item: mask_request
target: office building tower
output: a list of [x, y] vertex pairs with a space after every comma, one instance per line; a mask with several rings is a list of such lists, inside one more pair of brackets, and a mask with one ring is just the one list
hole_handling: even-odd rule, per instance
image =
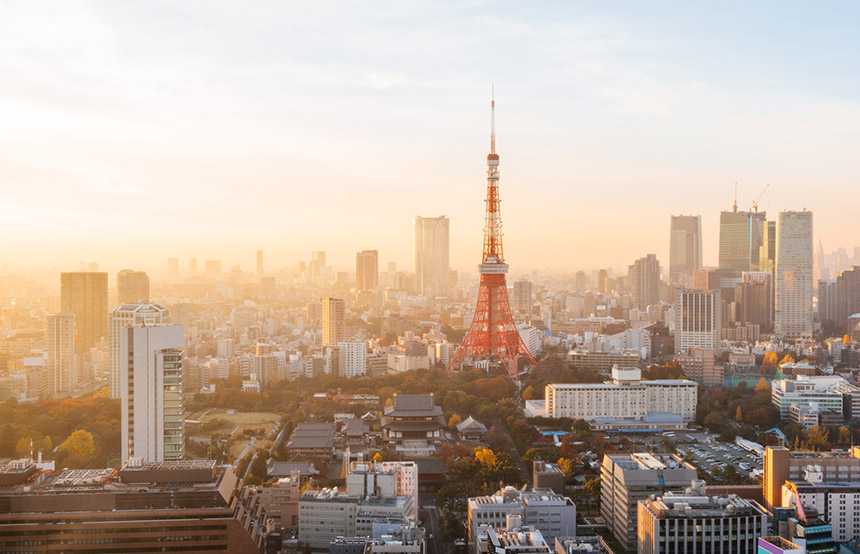
[[639, 501], [648, 499], [652, 495], [664, 494], [671, 491], [681, 492], [697, 478], [696, 468], [678, 456], [646, 453], [634, 454], [605, 454], [603, 460], [601, 470], [601, 492], [600, 511], [609, 531], [613, 534], [626, 552], [636, 552], [639, 544], [638, 513]]
[[341, 377], [350, 378], [361, 376], [366, 374], [366, 367], [367, 347], [365, 342], [361, 341], [342, 341], [337, 344], [339, 350], [338, 355], [339, 374]]
[[735, 286], [736, 317], [737, 323], [744, 325], [759, 325], [762, 332], [769, 332], [772, 327], [773, 301], [772, 273], [764, 271], [744, 272], [742, 276], [742, 282]]
[[704, 481], [693, 481], [691, 486], [682, 493], [669, 492], [659, 497], [647, 498], [638, 502], [639, 554], [689, 554], [731, 552], [752, 554], [756, 551], [757, 539], [765, 535], [767, 530], [767, 514], [757, 503], [732, 495], [719, 497], [707, 495]]
[[212, 278], [216, 278], [220, 276], [222, 272], [222, 265], [220, 260], [205, 260], [205, 272], [207, 277]]
[[788, 481], [797, 481], [803, 479], [805, 467], [814, 466], [820, 468], [822, 481], [829, 482], [854, 483], [860, 482], [860, 447], [853, 447], [851, 451], [841, 451], [819, 452], [792, 450], [785, 447], [767, 446], [763, 458], [763, 479], [765, 507], [771, 512], [776, 507], [786, 507], [790, 505], [783, 496], [783, 485]]
[[778, 337], [790, 339], [811, 338], [813, 330], [813, 285], [812, 280], [813, 258], [813, 217], [810, 211], [795, 212], [791, 211], [779, 212], [777, 221], [775, 319], [774, 332]]
[[760, 248], [765, 242], [766, 212], [738, 212], [735, 207], [734, 211], [721, 211], [720, 224], [719, 257], [720, 286], [724, 299], [728, 302], [734, 301], [734, 286], [740, 282], [744, 271], [755, 271], [759, 270]]
[[764, 228], [764, 236], [763, 243], [759, 250], [759, 270], [774, 273], [775, 269], [776, 243], [776, 221], [765, 221]]
[[256, 276], [263, 276], [265, 272], [264, 273], [263, 256], [263, 251], [259, 249], [256, 253]]
[[693, 273], [702, 267], [702, 243], [701, 216], [671, 216], [670, 237], [670, 283], [683, 285], [688, 287], [692, 285]]
[[345, 320], [344, 303], [343, 299], [329, 297], [321, 299], [322, 345], [336, 345], [345, 340]]
[[167, 267], [168, 277], [176, 279], [179, 275], [179, 258], [168, 258], [167, 263]]
[[606, 269], [599, 269], [597, 275], [597, 287], [598, 292], [605, 293], [610, 292], [610, 289], [608, 273]]
[[586, 273], [583, 271], [578, 271], [575, 276], [575, 289], [581, 293], [585, 292], [588, 285], [588, 281]]
[[189, 259], [189, 274], [193, 276], [194, 275], [196, 275], [197, 271], [197, 258], [193, 257]]
[[125, 304], [146, 303], [150, 301], [150, 278], [145, 272], [125, 269], [117, 273], [117, 287], [118, 295], [117, 300], [118, 304]]
[[801, 502], [805, 513], [817, 513], [832, 526], [832, 539], [839, 543], [847, 543], [860, 538], [860, 482], [828, 481], [824, 479], [822, 468], [814, 465], [804, 467], [802, 478], [787, 480], [782, 488], [783, 499], [793, 499], [794, 503]]
[[650, 305], [659, 303], [660, 295], [660, 265], [654, 254], [648, 254], [648, 255], [635, 261], [628, 269], [628, 284], [633, 296], [634, 303], [640, 310], [644, 310]]
[[75, 335], [75, 314], [71, 312], [62, 312], [47, 316], [48, 378], [48, 389], [53, 396], [69, 393], [77, 387]]
[[674, 310], [675, 320], [675, 354], [685, 354], [691, 347], [697, 347], [708, 350], [719, 351], [721, 334], [722, 318], [721, 294], [720, 290], [705, 290], [678, 288], [675, 294]]
[[99, 341], [107, 335], [108, 317], [108, 274], [103, 272], [63, 272], [61, 276], [61, 312], [74, 312], [77, 331], [77, 351], [84, 354]]
[[837, 311], [836, 315], [837, 321], [845, 333], [850, 333], [849, 320], [851, 316], [860, 312], [860, 266], [853, 266], [851, 269], [840, 272], [836, 279], [836, 302]]
[[837, 280], [822, 280], [818, 281], [818, 318], [822, 325], [830, 327], [836, 325], [839, 317], [839, 306], [838, 297]]
[[151, 326], [139, 325], [121, 329], [121, 393], [122, 463], [126, 462], [130, 457], [139, 458], [146, 462], [157, 462], [182, 459], [184, 454], [183, 377], [184, 327], [176, 324]]
[[160, 304], [140, 303], [135, 302], [120, 304], [111, 311], [109, 319], [110, 393], [110, 398], [120, 398], [122, 369], [123, 365], [121, 350], [122, 328], [137, 325], [154, 325], [170, 323], [170, 317], [169, 310]]
[[515, 281], [513, 287], [512, 302], [512, 308], [514, 312], [521, 313], [529, 313], [532, 305], [532, 283], [526, 278], [522, 278]]
[[692, 289], [709, 289], [711, 290], [720, 288], [720, 279], [719, 270], [716, 268], [703, 268], [698, 270], [694, 273]]
[[415, 216], [413, 222], [413, 231], [414, 247], [413, 251], [415, 286], [416, 291], [429, 297], [444, 296], [449, 295], [449, 277], [450, 273], [449, 256], [449, 219], [445, 216], [434, 218]]
[[373, 290], [377, 288], [379, 276], [378, 265], [378, 250], [367, 250], [356, 253], [356, 289], [359, 293]]
[[311, 259], [307, 266], [307, 280], [310, 282], [315, 282], [320, 280], [323, 274], [323, 269], [326, 264], [326, 253], [323, 251], [314, 251], [311, 255]]

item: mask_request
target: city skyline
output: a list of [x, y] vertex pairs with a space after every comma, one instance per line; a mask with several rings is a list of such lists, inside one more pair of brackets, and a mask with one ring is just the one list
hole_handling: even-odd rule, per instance
[[[503, 3], [404, 4], [382, 8], [263, 5], [263, 19], [221, 3], [193, 12], [204, 23], [189, 30], [182, 23], [192, 8], [96, 5], [48, 7], [13, 4], [2, 16], [11, 47], [0, 72], [8, 86], [0, 97], [0, 110], [8, 121], [3, 134], [6, 200], [1, 213], [7, 230], [18, 235], [1, 259], [12, 269], [51, 268], [74, 270], [81, 259], [99, 261], [101, 268], [163, 270], [166, 258], [220, 259], [253, 272], [255, 250], [264, 249], [269, 270], [306, 260], [311, 250], [326, 250], [334, 267], [350, 267], [357, 251], [370, 248], [406, 269], [412, 256], [410, 221], [415, 215], [451, 218], [451, 267], [469, 271], [480, 249], [483, 179], [479, 156], [486, 150], [486, 103], [491, 83], [497, 83], [499, 152], [506, 157], [503, 209], [513, 274], [533, 269], [623, 268], [649, 252], [668, 265], [670, 215], [702, 215], [703, 265], [716, 266], [719, 212], [730, 209], [737, 181], [742, 210], [770, 183], [759, 209], [769, 212], [808, 209], [818, 214], [815, 235], [832, 251], [851, 235], [851, 204], [824, 200], [853, 195], [860, 104], [851, 97], [858, 85], [849, 75], [857, 63], [849, 54], [858, 41], [849, 27], [851, 5], [836, 16], [790, 4], [779, 11], [737, 4], [740, 14], [710, 14], [673, 2], [645, 9], [630, 2], [611, 11], [582, 5], [554, 4], [554, 10], [535, 10]], [[827, 40], [796, 40], [800, 33], [751, 33], [759, 27], [799, 30], [797, 20], [828, 25]], [[554, 221], [551, 241], [540, 221]], [[826, 183], [828, 196], [809, 194]]]

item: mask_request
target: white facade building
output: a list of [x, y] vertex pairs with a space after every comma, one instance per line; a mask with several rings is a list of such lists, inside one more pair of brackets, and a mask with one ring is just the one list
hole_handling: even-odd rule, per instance
[[675, 319], [674, 331], [675, 343], [675, 354], [685, 354], [690, 348], [695, 347], [708, 350], [719, 351], [722, 319], [721, 312], [721, 294], [719, 290], [705, 290], [677, 288], [673, 308]]
[[121, 332], [121, 353], [122, 359], [121, 390], [122, 462], [126, 462], [130, 456], [140, 458], [147, 462], [156, 462], [182, 459], [184, 454], [183, 389], [183, 373], [184, 327], [180, 325], [141, 326], [125, 327]]
[[612, 371], [612, 380], [599, 384], [548, 384], [545, 389], [545, 407], [547, 417], [593, 420], [597, 418], [640, 419], [651, 412], [675, 413], [686, 421], [692, 421], [695, 417], [698, 386], [695, 382], [683, 379], [646, 381], [641, 380], [641, 370], [637, 368], [620, 368], [616, 366]]
[[772, 404], [780, 410], [780, 416], [783, 421], [789, 420], [790, 411], [793, 404], [799, 407], [810, 407], [814, 405], [821, 412], [830, 412], [845, 415], [848, 420], [860, 416], [860, 389], [838, 376], [815, 376], [799, 375], [792, 379], [781, 379], [772, 381]]
[[471, 538], [470, 545], [478, 544], [479, 534], [482, 528], [491, 527], [497, 530], [507, 529], [508, 517], [519, 517], [524, 525], [532, 526], [541, 533], [545, 540], [552, 543], [558, 536], [576, 536], [576, 506], [572, 500], [549, 489], [535, 489], [526, 492], [507, 486], [493, 495], [468, 498], [468, 530]]
[[339, 353], [339, 373], [341, 377], [350, 378], [361, 376], [366, 374], [366, 367], [367, 347], [365, 342], [361, 341], [346, 341], [338, 343]]
[[411, 508], [404, 516], [408, 519], [415, 519], [417, 515], [418, 503], [418, 477], [417, 466], [414, 461], [386, 461], [382, 462], [352, 462], [349, 467], [347, 478], [347, 495], [354, 497], [361, 497], [376, 495], [388, 498], [400, 496], [411, 498]]
[[831, 524], [834, 542], [844, 543], [860, 537], [860, 482], [841, 481], [824, 481], [822, 467], [810, 465], [803, 468], [803, 479], [787, 481], [782, 485], [782, 506], [796, 504], [798, 495], [804, 509], [814, 508], [824, 520]]
[[122, 328], [134, 325], [153, 325], [170, 323], [170, 314], [168, 308], [156, 303], [125, 303], [117, 305], [109, 314], [110, 367], [110, 398], [120, 398], [120, 385], [122, 366], [120, 336]]
[[774, 333], [781, 338], [812, 338], [813, 328], [813, 280], [813, 216], [811, 211], [785, 211], [778, 214], [776, 233], [776, 261], [775, 316]]

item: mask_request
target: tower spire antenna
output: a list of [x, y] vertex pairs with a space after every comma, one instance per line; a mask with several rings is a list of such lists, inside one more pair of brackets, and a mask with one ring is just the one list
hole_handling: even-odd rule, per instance
[[737, 202], [737, 181], [735, 184], [734, 199], [733, 208], [733, 212], [737, 212], [738, 205]]
[[491, 154], [495, 154], [495, 118], [494, 87], [493, 83], [491, 90], [491, 150]]

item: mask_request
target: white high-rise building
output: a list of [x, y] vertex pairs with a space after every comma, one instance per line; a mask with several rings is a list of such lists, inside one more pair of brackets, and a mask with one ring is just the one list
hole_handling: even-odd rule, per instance
[[156, 462], [182, 459], [184, 453], [183, 388], [183, 373], [184, 327], [180, 325], [135, 325], [121, 330], [121, 356], [122, 361], [121, 388], [122, 462], [126, 462], [129, 457], [140, 457], [146, 462]]
[[121, 329], [133, 325], [153, 325], [170, 323], [170, 314], [168, 309], [160, 304], [152, 303], [125, 303], [117, 305], [110, 313], [109, 318], [110, 356], [110, 398], [120, 398], [120, 384], [122, 368], [121, 349]]
[[75, 316], [73, 312], [62, 312], [48, 316], [47, 321], [48, 367], [48, 389], [52, 395], [56, 395], [70, 392], [77, 386], [75, 336]]
[[785, 211], [778, 214], [776, 234], [776, 275], [775, 318], [774, 333], [781, 338], [811, 338], [813, 330], [813, 309], [812, 305], [813, 291], [813, 215], [811, 211]]
[[450, 267], [449, 260], [449, 221], [447, 216], [432, 218], [416, 216], [413, 222], [415, 286], [417, 292], [430, 297], [450, 295], [449, 284]]
[[702, 243], [701, 216], [671, 216], [670, 237], [670, 283], [691, 286], [694, 272], [702, 268]]
[[511, 300], [511, 307], [514, 312], [525, 313], [530, 313], [532, 302], [532, 283], [526, 278], [522, 278], [515, 281], [513, 287], [513, 292]]
[[675, 328], [674, 333], [676, 354], [685, 354], [690, 348], [695, 347], [708, 350], [719, 351], [722, 319], [721, 312], [721, 291], [677, 288], [673, 308], [675, 320]]
[[339, 366], [339, 373], [341, 377], [351, 378], [366, 374], [366, 363], [367, 347], [364, 341], [345, 341], [338, 343], [339, 356], [338, 360]]

